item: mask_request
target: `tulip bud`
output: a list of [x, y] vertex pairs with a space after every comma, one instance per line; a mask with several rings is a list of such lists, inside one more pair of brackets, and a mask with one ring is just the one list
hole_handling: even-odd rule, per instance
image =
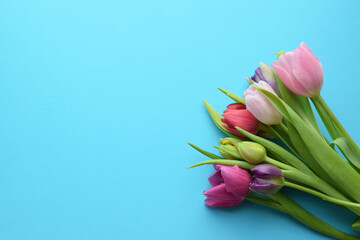
[[258, 194], [267, 195], [275, 194], [277, 192], [283, 187], [284, 183], [284, 178], [280, 169], [277, 167], [273, 165], [269, 164], [261, 164], [251, 169], [251, 172], [254, 174], [252, 178], [252, 182], [250, 185], [250, 189]]
[[276, 94], [269, 84], [263, 81], [258, 82], [260, 83], [255, 83], [248, 88], [244, 93], [244, 99], [246, 103], [246, 109], [250, 111], [258, 120], [265, 124], [270, 125], [275, 125], [281, 123], [282, 119], [282, 115], [268, 99], [260, 92], [253, 87], [254, 85], [262, 88], [266, 90], [271, 92], [276, 95]]
[[266, 156], [266, 149], [261, 145], [257, 143], [248, 141], [243, 141], [238, 144], [238, 149], [243, 159], [252, 164], [256, 164], [260, 163], [264, 161]]
[[273, 68], [283, 83], [293, 92], [301, 96], [308, 97], [315, 97], [319, 96], [323, 83], [323, 72], [322, 65], [318, 58], [314, 55], [309, 47], [303, 42], [294, 51], [290, 51], [283, 54], [279, 57], [277, 62], [273, 62], [272, 65]]
[[239, 153], [237, 149], [237, 148], [232, 145], [220, 145], [219, 147], [219, 151], [222, 156], [226, 159], [231, 159], [236, 160], [234, 159], [239, 159]]
[[239, 127], [255, 135], [259, 128], [259, 121], [255, 118], [251, 112], [247, 110], [245, 105], [240, 103], [235, 103], [228, 105], [226, 110], [222, 114], [224, 118], [220, 120], [227, 125], [223, 125], [223, 127], [232, 133], [238, 135], [242, 137], [246, 137], [238, 131], [237, 131], [235, 127]]
[[260, 62], [259, 65], [261, 66], [257, 68], [255, 72], [255, 75], [252, 77], [251, 78], [253, 81], [259, 83], [257, 82], [263, 81], [267, 82], [276, 93], [278, 93], [278, 86], [276, 80], [275, 75], [272, 70], [272, 69], [268, 64]]

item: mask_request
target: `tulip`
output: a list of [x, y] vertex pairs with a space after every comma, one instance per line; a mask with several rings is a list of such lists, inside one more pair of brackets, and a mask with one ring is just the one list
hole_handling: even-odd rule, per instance
[[231, 159], [235, 160], [236, 159], [240, 159], [241, 156], [240, 155], [237, 148], [232, 144], [231, 143], [229, 140], [225, 139], [220, 139], [220, 143], [221, 143], [218, 149], [221, 155], [226, 159]]
[[220, 145], [219, 147], [219, 151], [222, 156], [226, 159], [238, 159], [237, 155], [239, 154], [237, 148], [231, 145]]
[[272, 70], [272, 69], [268, 64], [260, 62], [259, 65], [260, 67], [257, 68], [255, 72], [255, 75], [252, 77], [250, 78], [255, 82], [257, 82], [264, 81], [268, 83], [277, 94], [278, 92], [278, 86], [276, 80], [275, 75]]
[[258, 164], [264, 161], [266, 156], [266, 149], [261, 145], [257, 143], [248, 141], [245, 141], [238, 143], [238, 149], [243, 159], [252, 164]]
[[243, 201], [245, 196], [249, 195], [249, 186], [251, 181], [251, 177], [250, 173], [245, 170], [240, 168], [236, 164], [235, 166], [215, 165], [216, 172], [209, 177], [209, 182], [213, 187], [207, 190], [202, 193], [208, 198], [205, 200], [205, 204], [212, 207], [221, 206], [233, 206], [239, 204]]
[[250, 189], [255, 192], [259, 194], [265, 195], [269, 195], [273, 194], [277, 192], [281, 189], [284, 184], [284, 178], [280, 169], [277, 167], [273, 165], [269, 164], [261, 164], [251, 169], [251, 172], [254, 174], [252, 178], [252, 182], [250, 185]]
[[285, 85], [293, 92], [301, 96], [308, 97], [315, 97], [319, 96], [323, 83], [323, 72], [322, 65], [316, 56], [312, 52], [310, 48], [303, 42], [294, 51], [290, 51], [283, 54], [279, 57], [277, 62], [273, 62], [272, 66], [274, 70]]
[[244, 93], [244, 99], [246, 103], [246, 109], [250, 111], [258, 120], [265, 124], [270, 125], [274, 125], [279, 124], [282, 120], [282, 115], [264, 95], [253, 87], [253, 85], [260, 87], [266, 90], [271, 92], [276, 95], [276, 94], [269, 84], [263, 81], [258, 82], [260, 83], [255, 83], [248, 88]]
[[235, 127], [239, 127], [251, 133], [256, 134], [259, 128], [259, 121], [255, 118], [251, 112], [246, 109], [245, 105], [244, 105], [240, 103], [234, 103], [229, 105], [228, 105], [226, 110], [224, 111], [222, 115], [224, 118], [221, 119], [222, 122], [226, 124], [227, 125], [223, 125], [223, 127], [233, 134], [243, 137], [245, 137], [246, 136], [242, 134], [238, 131], [237, 131]]

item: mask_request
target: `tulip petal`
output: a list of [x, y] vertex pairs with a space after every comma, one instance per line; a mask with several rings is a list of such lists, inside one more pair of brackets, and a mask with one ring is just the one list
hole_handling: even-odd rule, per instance
[[229, 104], [227, 107], [227, 109], [237, 109], [235, 110], [245, 109], [246, 107], [244, 104], [240, 103], [231, 103], [233, 104]]
[[[302, 84], [299, 83], [296, 78], [292, 71], [294, 71], [292, 69], [288, 69], [283, 65], [284, 61], [281, 62], [283, 63], [278, 62], [274, 62], [273, 61], [272, 66], [274, 70], [277, 74], [282, 82], [293, 92], [299, 95], [302, 95], [307, 94], [307, 91]], [[281, 58], [284, 59], [284, 60], [289, 58]], [[291, 64], [287, 64], [288, 67]], [[282, 56], [286, 54], [286, 53], [282, 55]]]
[[216, 186], [224, 182], [222, 177], [221, 175], [221, 171], [219, 170], [217, 171], [211, 175], [208, 179], [210, 183], [212, 186]]
[[283, 176], [283, 175], [280, 169], [277, 167], [273, 165], [269, 164], [261, 164], [251, 169], [251, 172], [256, 175], [266, 176], [267, 175], [279, 176]]
[[221, 174], [224, 180], [226, 188], [227, 191], [232, 193], [233, 194], [238, 197], [247, 196], [249, 192], [249, 187], [251, 180], [251, 176], [249, 172], [240, 168], [236, 165], [234, 166], [230, 166], [222, 167], [221, 170]]
[[244, 201], [244, 198], [241, 198], [237, 200], [231, 201], [223, 201], [213, 198], [209, 197], [204, 201], [207, 206], [214, 207], [228, 207], [232, 206], [237, 205]]
[[234, 110], [230, 112], [224, 112], [223, 116], [226, 120], [227, 123], [234, 127], [239, 127], [251, 133], [255, 134], [258, 130], [259, 126], [259, 122], [254, 116], [251, 112], [245, 109], [241, 109], [243, 110]]
[[224, 183], [221, 184], [216, 186], [215, 186], [203, 192], [203, 194], [207, 196], [207, 197], [211, 197], [219, 200], [228, 201], [233, 201], [237, 199], [234, 195], [226, 190], [226, 187]]
[[269, 125], [273, 125], [278, 124], [282, 121], [282, 116], [278, 110], [272, 105], [267, 98], [260, 93], [256, 96], [246, 95], [245, 100], [247, 104], [247, 108], [257, 119], [263, 123]]
[[294, 50], [293, 61], [293, 71], [294, 75], [298, 80], [306, 89], [308, 93], [307, 96], [318, 96], [322, 87], [323, 83], [323, 72], [322, 65], [315, 55], [312, 54], [311, 50], [307, 47], [305, 43], [302, 43], [299, 47]]
[[223, 166], [227, 166], [228, 165], [217, 164], [213, 164], [213, 166], [216, 171], [221, 170], [221, 169]]

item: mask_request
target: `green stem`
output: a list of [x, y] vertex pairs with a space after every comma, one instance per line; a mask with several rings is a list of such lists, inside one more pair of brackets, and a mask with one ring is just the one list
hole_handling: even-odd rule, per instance
[[[315, 98], [312, 98], [312, 101], [315, 102], [320, 105], [322, 109], [326, 112], [336, 127], [341, 133], [349, 142], [357, 152], [360, 152], [360, 149], [352, 138], [342, 125], [335, 115], [328, 106], [321, 96], [319, 96]], [[332, 129], [333, 133], [335, 136], [333, 137], [338, 137], [336, 133], [336, 129]]]
[[276, 166], [282, 169], [286, 169], [288, 170], [295, 169], [295, 168], [281, 162], [271, 158], [267, 156], [266, 156], [264, 161], [268, 163]]
[[301, 191], [306, 192], [313, 195], [323, 199], [324, 200], [340, 205], [345, 206], [351, 207], [358, 208], [360, 209], [360, 204], [346, 201], [340, 200], [329, 196], [312, 189], [296, 184], [289, 182], [287, 182], [285, 181], [284, 185], [290, 187], [297, 189]]
[[360, 238], [352, 235], [347, 234], [331, 226], [303, 208], [298, 204], [290, 198], [281, 192], [272, 195], [272, 198], [282, 206], [287, 213], [299, 221], [321, 233], [340, 239], [345, 240], [359, 240]]
[[284, 208], [276, 202], [265, 198], [254, 195], [248, 195], [246, 198], [246, 199], [256, 203], [270, 207], [278, 210], [284, 212]]
[[[307, 175], [296, 169], [292, 169], [294, 170], [282, 170], [283, 174], [285, 178], [308, 186], [316, 189], [334, 198], [344, 201], [348, 201], [350, 200], [332, 186], [325, 182], [321, 179], [315, 175], [311, 176]], [[360, 209], [351, 207], [352, 206], [347, 206], [347, 208], [359, 216], [360, 216]]]
[[340, 136], [334, 127], [332, 122], [330, 118], [326, 112], [322, 107], [320, 103], [313, 98], [311, 98], [312, 101], [322, 121], [326, 128], [329, 133], [330, 137], [334, 140]]
[[188, 169], [203, 165], [208, 164], [219, 164], [232, 166], [236, 165], [242, 168], [246, 169], [250, 169], [256, 166], [244, 161], [235, 160], [219, 159], [211, 159], [213, 160], [208, 160], [200, 162], [189, 167], [188, 168]]
[[282, 131], [288, 134], [288, 128], [282, 123], [281, 123], [277, 126], [281, 127], [279, 128], [283, 130]]
[[297, 152], [290, 139], [288, 134], [288, 130], [286, 126], [285, 127], [282, 123], [280, 124], [275, 126], [269, 126], [269, 128], [275, 136], [279, 138], [296, 156], [298, 156]]

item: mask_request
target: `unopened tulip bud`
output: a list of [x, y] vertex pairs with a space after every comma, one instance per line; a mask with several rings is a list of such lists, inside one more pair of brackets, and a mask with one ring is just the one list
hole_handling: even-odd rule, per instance
[[267, 125], [275, 125], [281, 123], [282, 119], [282, 115], [268, 99], [259, 91], [252, 86], [256, 86], [266, 90], [276, 95], [276, 94], [269, 84], [263, 81], [258, 82], [260, 83], [255, 83], [250, 86], [244, 93], [244, 99], [246, 103], [246, 109], [250, 111], [254, 115], [256, 119]]
[[252, 182], [250, 186], [250, 189], [258, 194], [267, 195], [275, 194], [277, 192], [283, 187], [284, 183], [284, 178], [280, 169], [277, 167], [273, 165], [269, 164], [261, 164], [251, 169], [251, 172], [254, 174], [252, 178]]
[[228, 144], [224, 145], [220, 145], [219, 147], [219, 151], [222, 156], [226, 159], [239, 159], [239, 153], [237, 148], [232, 145]]
[[262, 81], [267, 82], [276, 93], [278, 93], [278, 86], [276, 80], [275, 75], [272, 70], [272, 69], [268, 64], [260, 62], [259, 65], [260, 67], [257, 68], [255, 72], [255, 75], [252, 77], [251, 78], [253, 81], [258, 83], [258, 82]]
[[257, 143], [248, 141], [243, 141], [238, 144], [238, 149], [242, 157], [248, 162], [252, 164], [256, 164], [260, 163], [264, 161], [266, 156], [266, 149], [261, 145]]
[[273, 68], [283, 83], [293, 92], [301, 96], [308, 97], [315, 97], [319, 96], [323, 83], [323, 70], [322, 65], [318, 58], [314, 55], [309, 47], [303, 42], [294, 51], [290, 51], [283, 54], [279, 57], [277, 62], [273, 62], [272, 65]]

